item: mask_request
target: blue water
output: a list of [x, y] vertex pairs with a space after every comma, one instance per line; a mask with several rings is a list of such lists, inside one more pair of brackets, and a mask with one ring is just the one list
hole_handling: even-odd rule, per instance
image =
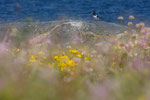
[[[65, 16], [66, 16], [71, 19], [75, 19], [92, 20], [92, 15], [91, 17], [90, 13], [92, 10], [96, 10], [98, 14], [101, 18], [101, 20], [109, 22], [114, 22], [118, 23], [117, 19], [116, 18], [121, 15], [125, 17], [126, 18], [130, 15], [134, 15], [136, 18], [136, 22], [141, 21], [149, 23], [150, 21], [150, 0], [0, 0], [0, 22], [9, 22], [22, 21], [25, 19], [23, 18], [31, 17], [35, 20], [44, 21], [55, 20], [63, 18]], [[19, 3], [20, 5], [19, 9], [16, 9], [16, 3]]]

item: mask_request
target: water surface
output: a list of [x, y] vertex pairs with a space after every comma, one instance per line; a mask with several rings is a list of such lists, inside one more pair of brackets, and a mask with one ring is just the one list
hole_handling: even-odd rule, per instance
[[[116, 18], [121, 15], [125, 17], [126, 19], [129, 15], [133, 15], [137, 18], [136, 21], [143, 21], [148, 23], [150, 20], [150, 0], [0, 0], [0, 22], [13, 22], [17, 20], [22, 21], [27, 17], [31, 17], [35, 19], [36, 20], [45, 21], [61, 19], [62, 17], [67, 16], [68, 18], [75, 19], [80, 19], [91, 20], [92, 18], [93, 17], [89, 14], [92, 10], [96, 10], [98, 14], [101, 18], [101, 20], [109, 22], [114, 22], [118, 23], [118, 20], [117, 22]], [[16, 3], [18, 3], [20, 4], [20, 8], [18, 9], [16, 9]]]

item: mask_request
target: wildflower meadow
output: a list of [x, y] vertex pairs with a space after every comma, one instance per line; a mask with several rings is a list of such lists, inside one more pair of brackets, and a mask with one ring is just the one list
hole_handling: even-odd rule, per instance
[[[115, 34], [98, 34], [87, 32], [89, 33], [80, 32], [79, 35], [76, 31], [72, 31], [75, 33], [66, 34], [59, 28], [67, 24], [60, 25], [56, 25], [50, 30], [43, 31], [36, 28], [38, 22], [34, 23], [31, 19], [27, 19], [22, 25], [18, 27], [15, 23], [9, 24], [4, 37], [0, 44], [0, 100], [150, 100], [150, 38], [150, 28], [143, 23], [134, 23], [134, 16], [129, 16], [129, 21], [126, 25], [127, 29], [121, 33]], [[118, 19], [121, 22], [125, 20], [121, 15]], [[81, 25], [73, 22], [72, 23], [75, 27]]]

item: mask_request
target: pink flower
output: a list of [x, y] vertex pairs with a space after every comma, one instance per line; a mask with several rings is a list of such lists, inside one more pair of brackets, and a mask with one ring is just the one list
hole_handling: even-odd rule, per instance
[[133, 61], [133, 68], [137, 69], [135, 70], [141, 71], [147, 68], [149, 68], [149, 64], [147, 63], [146, 58], [143, 62], [142, 59], [134, 58]]
[[144, 48], [146, 45], [146, 41], [144, 40], [141, 41], [141, 46]]
[[129, 44], [125, 44], [125, 48], [128, 49], [129, 48]]
[[0, 43], [0, 55], [2, 55], [7, 52], [5, 51], [8, 51], [8, 44], [6, 43]]
[[88, 67], [84, 67], [83, 70], [87, 72], [90, 72], [90, 69]]
[[49, 39], [47, 39], [46, 38], [45, 43], [50, 44], [53, 42]]
[[77, 35], [75, 35], [74, 38], [75, 41], [80, 41], [81, 40], [79, 36]]

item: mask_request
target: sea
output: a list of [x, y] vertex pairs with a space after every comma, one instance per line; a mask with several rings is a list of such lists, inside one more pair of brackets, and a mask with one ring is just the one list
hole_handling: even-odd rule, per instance
[[66, 19], [86, 20], [94, 20], [92, 14], [91, 16], [91, 11], [95, 10], [100, 18], [99, 20], [101, 21], [117, 23], [121, 23], [117, 19], [118, 16], [122, 16], [126, 19], [124, 23], [128, 22], [128, 16], [132, 15], [136, 17], [135, 21], [136, 23], [141, 22], [148, 24], [150, 23], [150, 0], [0, 0], [0, 23], [6, 23], [20, 21], [20, 22], [27, 18], [31, 18], [36, 21], [48, 21]]

